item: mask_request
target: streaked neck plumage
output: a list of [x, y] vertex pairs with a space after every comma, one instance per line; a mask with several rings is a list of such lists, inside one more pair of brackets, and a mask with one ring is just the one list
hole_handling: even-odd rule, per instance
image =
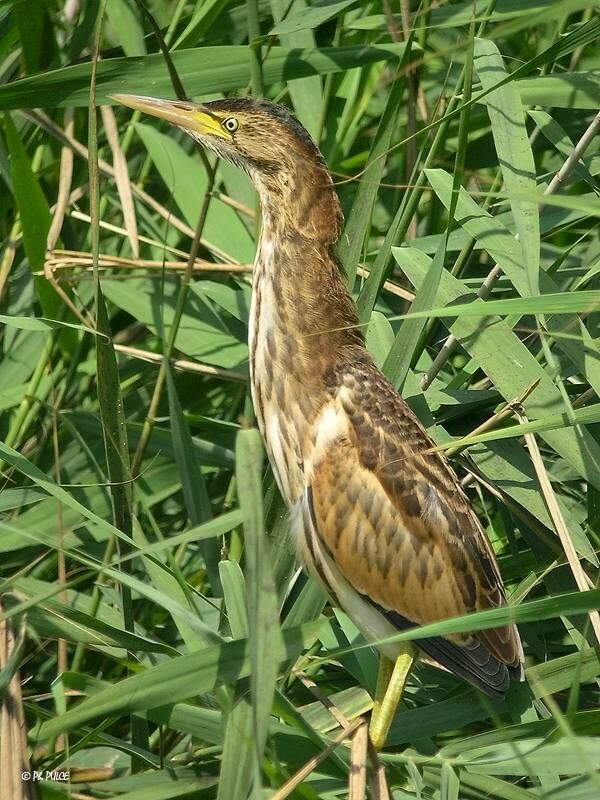
[[305, 488], [303, 465], [310, 447], [314, 422], [327, 400], [327, 376], [334, 367], [350, 357], [352, 351], [364, 346], [360, 329], [353, 327], [357, 322], [356, 310], [340, 272], [334, 249], [340, 230], [342, 218], [338, 199], [330, 176], [319, 156], [311, 154], [298, 164], [291, 163], [273, 174], [255, 177], [262, 208], [262, 228], [255, 261], [249, 340], [252, 393], [256, 415], [280, 489], [289, 505], [294, 504]]

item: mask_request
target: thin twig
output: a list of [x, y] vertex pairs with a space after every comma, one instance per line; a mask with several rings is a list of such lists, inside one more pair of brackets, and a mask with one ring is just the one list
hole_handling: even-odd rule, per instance
[[[389, 292], [401, 298], [412, 302], [415, 296], [414, 293], [386, 279], [382, 287]], [[357, 269], [357, 274], [362, 277], [368, 278], [370, 274], [370, 270], [365, 267], [359, 265]]]
[[200, 246], [202, 233], [206, 220], [216, 173], [216, 163], [208, 174], [208, 184], [201, 208], [195, 233], [190, 250], [188, 261], [179, 292], [177, 296], [173, 318], [168, 338], [164, 346], [163, 357], [148, 410], [132, 463], [132, 470], [135, 474], [139, 471], [145, 450], [150, 438], [155, 422], [166, 377], [166, 366], [173, 354], [177, 333], [184, 310], [188, 295], [195, 262]]
[[[504, 404], [504, 406], [481, 424], [469, 433], [468, 437], [475, 436], [494, 429], [505, 419], [516, 414], [515, 409], [521, 406], [539, 384], [539, 379], [537, 379], [518, 397]], [[446, 450], [446, 456], [450, 458], [454, 456], [469, 445], [464, 443], [462, 446], [452, 447]]]
[[[154, 269], [180, 271], [187, 268], [187, 260], [169, 261], [138, 258], [129, 258], [104, 254], [100, 254], [98, 258], [98, 267], [120, 269]], [[91, 255], [85, 251], [55, 250], [47, 255], [47, 266], [53, 271], [89, 266], [91, 262]], [[253, 265], [245, 264], [216, 263], [197, 258], [194, 263], [193, 268], [196, 272], [252, 273]]]
[[312, 679], [305, 672], [297, 672], [296, 674], [305, 687], [316, 697], [329, 712], [338, 724], [343, 728], [348, 728], [351, 723], [344, 713], [332, 702], [330, 697], [326, 695]]
[[[594, 137], [600, 130], [600, 111], [584, 133], [569, 156], [554, 177], [544, 192], [544, 196], [552, 195], [560, 188], [584, 153]], [[421, 387], [424, 391], [429, 387], [456, 347], [457, 341], [455, 334], [450, 334], [421, 381]], [[496, 263], [482, 284], [477, 294], [480, 299], [487, 299], [502, 272], [501, 267]], [[514, 238], [518, 240], [518, 233]]]
[[361, 718], [357, 718], [349, 727], [342, 730], [321, 753], [314, 756], [283, 785], [280, 789], [271, 796], [270, 800], [285, 800], [317, 767], [321, 763], [346, 739], [354, 733], [364, 722]]
[[[173, 367], [181, 371], [200, 374], [217, 377], [229, 380], [241, 382], [247, 382], [248, 378], [246, 374], [184, 359], [174, 358], [169, 360]], [[163, 362], [164, 356], [159, 353], [152, 352], [126, 345], [114, 343], [115, 350], [131, 357], [146, 361], [152, 363], [159, 364]]]

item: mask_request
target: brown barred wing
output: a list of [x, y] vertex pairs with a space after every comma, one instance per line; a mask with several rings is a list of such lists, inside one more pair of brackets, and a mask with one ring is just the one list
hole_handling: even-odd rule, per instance
[[[432, 442], [414, 415], [383, 376], [374, 369], [357, 380], [346, 376], [337, 398], [349, 419], [348, 431], [331, 443], [314, 466], [310, 491], [311, 511], [317, 534], [339, 570], [356, 591], [374, 605], [399, 629], [506, 604], [505, 595], [492, 549], [451, 468], [441, 456], [432, 451]], [[443, 665], [487, 691], [505, 691], [511, 673], [520, 674], [522, 651], [518, 632], [513, 625], [470, 634], [416, 641], [418, 646]]]

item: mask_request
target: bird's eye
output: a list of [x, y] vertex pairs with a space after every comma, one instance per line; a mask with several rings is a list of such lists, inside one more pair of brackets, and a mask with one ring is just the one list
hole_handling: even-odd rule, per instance
[[231, 117], [226, 119], [222, 122], [222, 126], [229, 132], [232, 133], [236, 131], [239, 126], [239, 121], [235, 118]]

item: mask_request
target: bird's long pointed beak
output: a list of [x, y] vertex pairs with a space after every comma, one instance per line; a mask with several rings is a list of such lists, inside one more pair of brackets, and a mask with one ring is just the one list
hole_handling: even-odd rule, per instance
[[146, 96], [123, 94], [117, 94], [109, 97], [118, 103], [128, 107], [165, 120], [176, 126], [187, 130], [196, 132], [201, 135], [210, 135], [230, 140], [229, 134], [222, 127], [220, 121], [203, 106], [195, 103], [176, 100], [168, 100]]

